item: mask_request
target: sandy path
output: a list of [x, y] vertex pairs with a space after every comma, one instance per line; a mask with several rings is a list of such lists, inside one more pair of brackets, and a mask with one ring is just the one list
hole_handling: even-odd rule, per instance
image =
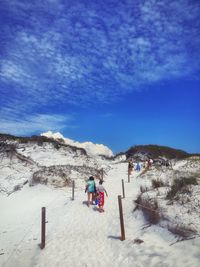
[[[200, 254], [199, 255], [200, 240], [191, 240], [170, 246], [176, 239], [168, 231], [157, 226], [153, 226], [142, 230], [145, 222], [140, 211], [133, 213], [134, 204], [132, 200], [135, 200], [139, 191], [139, 186], [151, 183], [145, 177], [141, 178], [136, 178], [137, 174], [133, 173], [130, 184], [127, 181], [127, 164], [115, 164], [108, 174], [104, 185], [108, 193], [109, 197], [105, 199], [105, 213], [99, 213], [94, 205], [89, 208], [83, 203], [88, 198], [83, 189], [75, 192], [75, 200], [71, 202], [71, 190], [67, 194], [63, 191], [53, 190], [46, 191], [51, 195], [51, 202], [47, 207], [47, 221], [46, 246], [44, 250], [41, 250], [38, 245], [40, 238], [40, 215], [37, 222], [32, 222], [34, 226], [28, 235], [20, 245], [4, 267], [12, 267], [16, 266], [25, 267], [63, 267], [67, 266], [74, 267], [84, 266], [91, 267], [106, 267], [110, 266], [119, 267], [175, 267], [195, 267], [199, 266]], [[122, 242], [119, 240], [120, 234], [120, 227], [117, 195], [122, 194], [121, 179], [125, 180], [125, 193], [126, 197], [123, 201], [124, 219], [125, 224], [126, 240]], [[139, 238], [145, 242], [139, 245], [134, 243], [135, 238]]]
[[[40, 253], [40, 257], [36, 260], [42, 263], [34, 264], [34, 266], [105, 266], [110, 266], [111, 261], [113, 266], [118, 266], [118, 258], [120, 255], [120, 249], [123, 243], [119, 239], [120, 234], [119, 217], [117, 196], [122, 193], [121, 184], [121, 178], [127, 179], [126, 175], [127, 171], [127, 165], [124, 164], [119, 165], [114, 165], [113, 169], [109, 172], [108, 176], [104, 185], [109, 195], [105, 200], [105, 213], [99, 213], [96, 207], [91, 205], [89, 209], [84, 203], [88, 196], [83, 192], [81, 192], [75, 196], [75, 201], [71, 202], [65, 206], [63, 211], [65, 224], [65, 228], [58, 233], [54, 232], [54, 237], [51, 241], [47, 242], [46, 248]], [[133, 204], [131, 204], [131, 210], [133, 210]], [[124, 184], [127, 188], [127, 183]], [[128, 184], [131, 186], [134, 184]]]

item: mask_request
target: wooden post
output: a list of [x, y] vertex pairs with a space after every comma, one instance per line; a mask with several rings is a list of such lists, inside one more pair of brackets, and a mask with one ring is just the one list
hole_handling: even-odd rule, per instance
[[122, 190], [123, 198], [125, 198], [125, 193], [124, 184], [124, 180], [122, 178]]
[[102, 167], [101, 172], [101, 180], [103, 180], [104, 176], [104, 171]]
[[42, 207], [42, 212], [41, 216], [42, 214], [41, 218], [42, 216], [41, 221], [41, 244], [40, 246], [42, 250], [45, 246], [45, 232], [46, 228], [45, 230], [46, 226], [45, 228], [46, 220], [46, 208], [44, 207]]
[[128, 169], [128, 184], [130, 181], [130, 171]]
[[74, 200], [74, 193], [75, 185], [75, 181], [73, 179], [72, 186], [72, 200]]
[[118, 195], [119, 212], [120, 218], [121, 235], [121, 241], [124, 241], [125, 239], [125, 233], [124, 224], [123, 215], [122, 202], [121, 197], [122, 196]]

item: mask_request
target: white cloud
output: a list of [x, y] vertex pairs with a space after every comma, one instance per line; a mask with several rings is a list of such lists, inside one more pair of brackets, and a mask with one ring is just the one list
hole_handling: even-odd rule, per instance
[[0, 119], [0, 132], [13, 134], [18, 135], [26, 135], [34, 133], [38, 133], [42, 131], [46, 131], [50, 129], [59, 130], [64, 129], [62, 128], [67, 127], [72, 118], [71, 116], [63, 116], [55, 114], [48, 115], [46, 114], [38, 114], [31, 116], [27, 116], [23, 118], [20, 119], [15, 117], [4, 119]]
[[85, 142], [81, 143], [68, 138], [65, 138], [61, 133], [57, 132], [53, 133], [52, 131], [48, 131], [40, 135], [45, 136], [50, 138], [59, 139], [63, 139], [65, 142], [67, 144], [78, 147], [83, 148], [85, 149], [88, 154], [93, 156], [96, 155], [100, 155], [113, 156], [113, 152], [106, 146], [102, 144], [95, 144], [91, 142]]

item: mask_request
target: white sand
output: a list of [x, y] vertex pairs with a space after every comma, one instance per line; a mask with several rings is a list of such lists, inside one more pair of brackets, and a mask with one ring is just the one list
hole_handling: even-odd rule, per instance
[[[0, 262], [1, 266], [12, 267], [16, 266], [23, 267], [35, 266], [40, 267], [51, 267], [79, 266], [96, 267], [100, 266], [105, 267], [109, 266], [160, 267], [195, 267], [199, 266], [200, 258], [200, 240], [198, 239], [180, 242], [170, 246], [175, 240], [174, 236], [166, 230], [156, 226], [143, 229], [145, 222], [140, 212], [133, 213], [134, 203], [138, 193], [140, 185], [148, 181], [142, 180], [134, 173], [129, 184], [127, 181], [127, 164], [122, 163], [120, 164], [115, 164], [109, 172], [104, 185], [109, 195], [105, 200], [105, 213], [100, 213], [96, 210], [96, 206], [87, 207], [83, 202], [88, 198], [83, 189], [77, 189], [75, 193], [75, 200], [71, 201], [71, 191], [51, 189], [44, 186], [24, 187], [22, 191], [16, 192], [9, 197], [1, 196], [0, 203], [1, 217], [0, 228], [1, 226], [0, 237], [1, 242], [0, 253], [5, 253], [0, 256]], [[123, 201], [124, 217], [126, 236], [126, 241], [120, 241], [120, 230], [118, 204], [117, 195], [122, 194], [121, 183], [122, 178], [125, 182], [125, 191], [126, 197]], [[41, 250], [38, 245], [40, 242], [40, 210], [42, 206], [47, 206], [47, 222], [46, 245], [45, 249]], [[145, 242], [136, 245], [134, 241], [137, 237]]]

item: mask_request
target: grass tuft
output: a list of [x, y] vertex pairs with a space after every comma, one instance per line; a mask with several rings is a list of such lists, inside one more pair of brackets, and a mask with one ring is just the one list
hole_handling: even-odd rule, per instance
[[169, 190], [166, 196], [167, 199], [172, 200], [176, 198], [178, 193], [186, 193], [190, 192], [189, 187], [187, 186], [192, 185], [197, 185], [198, 183], [196, 177], [193, 177], [185, 178], [182, 177], [178, 179], [175, 179], [171, 187], [170, 192]]
[[144, 198], [140, 197], [142, 196], [140, 194], [135, 202], [136, 203], [136, 207], [135, 210], [138, 209], [142, 211], [145, 218], [150, 224], [158, 224], [162, 218], [163, 216], [161, 210], [158, 205], [158, 203], [156, 199]]

